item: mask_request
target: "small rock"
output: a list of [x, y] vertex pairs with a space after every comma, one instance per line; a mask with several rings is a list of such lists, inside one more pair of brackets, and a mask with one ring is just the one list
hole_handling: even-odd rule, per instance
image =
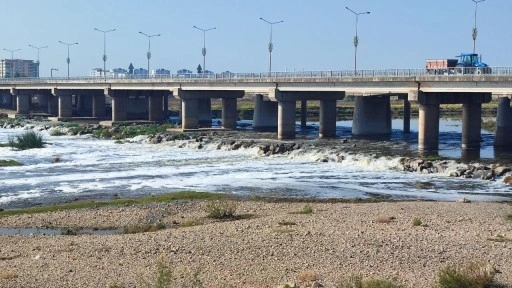
[[457, 202], [462, 203], [471, 203], [471, 201], [469, 199], [465, 198], [461, 198], [457, 200]]

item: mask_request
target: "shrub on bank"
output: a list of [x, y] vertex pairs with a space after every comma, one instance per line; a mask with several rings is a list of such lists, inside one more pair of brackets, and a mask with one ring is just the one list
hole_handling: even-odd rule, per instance
[[472, 262], [464, 266], [459, 266], [451, 265], [444, 268], [439, 271], [437, 285], [438, 288], [457, 288], [461, 287], [468, 288], [472, 288], [503, 287], [503, 286], [496, 282], [494, 278], [496, 274], [496, 272], [489, 264], [481, 262]]
[[343, 288], [399, 288], [404, 287], [398, 284], [394, 281], [378, 279], [364, 279], [360, 276], [352, 276], [342, 281], [338, 287]]
[[214, 219], [227, 219], [234, 218], [236, 212], [237, 204], [234, 202], [229, 201], [225, 200], [220, 200], [222, 201], [212, 201], [207, 203], [205, 207], [205, 212], [207, 213], [207, 217]]
[[22, 166], [23, 164], [17, 161], [13, 160], [0, 160], [0, 167], [4, 167], [17, 166]]
[[36, 148], [43, 148], [45, 144], [44, 140], [42, 135], [36, 132], [32, 131], [27, 131], [22, 134], [14, 137], [9, 137], [9, 146], [13, 148], [18, 148], [16, 149], [24, 150]]

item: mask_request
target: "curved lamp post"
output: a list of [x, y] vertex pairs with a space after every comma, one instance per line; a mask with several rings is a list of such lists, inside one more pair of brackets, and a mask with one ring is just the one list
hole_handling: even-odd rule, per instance
[[259, 19], [269, 24], [270, 26], [270, 40], [268, 45], [269, 57], [269, 77], [271, 76], [272, 66], [272, 56], [273, 46], [272, 39], [273, 25], [276, 24], [282, 23], [284, 22], [283, 20], [274, 22], [271, 22], [261, 17]]
[[20, 51], [21, 49], [10, 50], [5, 48], [3, 50], [10, 52], [11, 52], [11, 78], [14, 78], [14, 74], [15, 66], [14, 60], [13, 58], [14, 52]]
[[56, 68], [51, 68], [50, 73], [51, 71], [50, 76], [53, 77], [53, 71], [60, 71]]
[[477, 15], [478, 3], [486, 1], [484, 0], [472, 0], [475, 4], [474, 21], [474, 26], [472, 30], [473, 48], [473, 54], [475, 53], [476, 49], [477, 28]]
[[69, 51], [69, 47], [73, 45], [77, 45], [78, 43], [79, 42], [71, 43], [67, 43], [59, 40], [59, 44], [60, 43], [67, 46], [67, 56], [66, 60], [67, 64], [67, 76], [69, 79], [69, 66], [70, 62]]
[[48, 46], [37, 47], [29, 44], [28, 46], [33, 47], [31, 48], [37, 49], [37, 62], [36, 60], [37, 67], [37, 77], [40, 77], [40, 62], [39, 57], [40, 53], [40, 49], [48, 48]]
[[206, 49], [205, 42], [206, 32], [212, 30], [216, 29], [216, 27], [209, 28], [207, 29], [203, 29], [196, 26], [192, 26], [195, 28], [203, 32], [203, 46], [202, 50], [203, 60], [203, 71], [202, 69], [203, 79], [206, 71], [205, 59], [207, 50]]
[[106, 50], [106, 35], [108, 32], [112, 32], [117, 30], [115, 29], [107, 30], [103, 30], [96, 28], [93, 29], [100, 32], [102, 32], [104, 35], [104, 46], [103, 44], [104, 51], [103, 58], [102, 58], [104, 63], [103, 68], [103, 72], [105, 80], [106, 78], [106, 63], [107, 59]]
[[357, 49], [359, 41], [358, 34], [358, 19], [359, 15], [370, 14], [370, 12], [356, 12], [351, 9], [348, 7], [346, 7], [346, 9], [353, 13], [356, 17], [356, 24], [354, 40], [353, 41], [355, 49], [354, 56], [354, 74], [358, 73], [357, 72]]
[[151, 49], [151, 38], [154, 37], [161, 36], [161, 34], [157, 34], [149, 35], [143, 32], [138, 31], [140, 32], [139, 33], [147, 37], [148, 39], [149, 44], [148, 47], [147, 57], [148, 65], [147, 63], [148, 75], [148, 79], [150, 75], [150, 67]]

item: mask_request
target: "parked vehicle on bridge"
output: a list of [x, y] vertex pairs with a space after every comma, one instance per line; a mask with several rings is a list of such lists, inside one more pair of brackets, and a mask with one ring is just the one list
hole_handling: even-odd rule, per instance
[[450, 75], [454, 74], [458, 75], [467, 74], [492, 74], [492, 69], [485, 63], [481, 62], [481, 55], [473, 53], [462, 53], [458, 56], [458, 59], [430, 59], [426, 60], [426, 70], [428, 74], [435, 75]]

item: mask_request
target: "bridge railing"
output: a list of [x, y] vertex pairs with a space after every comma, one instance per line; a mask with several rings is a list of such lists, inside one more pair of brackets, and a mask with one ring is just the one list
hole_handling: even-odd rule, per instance
[[[27, 77], [11, 78], [0, 78], [0, 84], [42, 83], [85, 82], [90, 83], [113, 82], [167, 82], [171, 81], [175, 82], [186, 81], [212, 81], [222, 79], [230, 80], [241, 79], [264, 81], [272, 81], [276, 79], [318, 78], [332, 78], [357, 77], [362, 78], [385, 77], [421, 77], [437, 76], [424, 69], [375, 69], [371, 70], [345, 70], [337, 71], [333, 70], [325, 71], [304, 71], [276, 72], [236, 73], [227, 72], [219, 73], [197, 74], [190, 73], [182, 74], [158, 75], [133, 75], [123, 74], [117, 75], [97, 76], [59, 77], [45, 77], [31, 78]], [[457, 69], [449, 70], [454, 72], [445, 74], [449, 76], [453, 75], [464, 76], [478, 74], [484, 74], [500, 76], [512, 76], [512, 67], [489, 67], [484, 70], [477, 70], [473, 68], [464, 68], [459, 71]]]

